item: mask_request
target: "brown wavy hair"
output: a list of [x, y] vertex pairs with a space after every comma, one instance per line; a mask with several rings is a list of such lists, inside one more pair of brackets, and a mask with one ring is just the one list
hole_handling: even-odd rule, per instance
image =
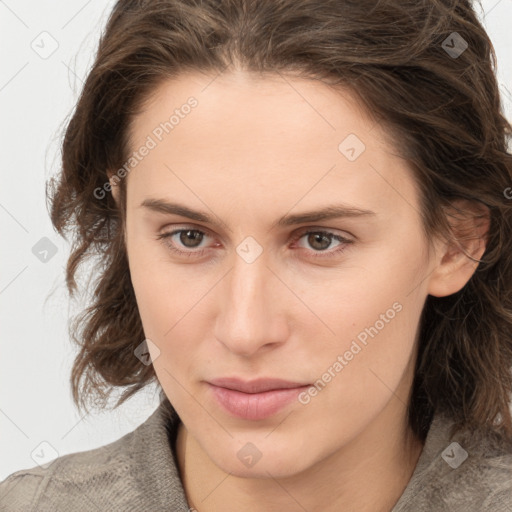
[[[93, 281], [89, 306], [71, 322], [70, 335], [79, 346], [71, 377], [73, 399], [79, 409], [100, 403], [103, 407], [114, 389], [124, 389], [115, 408], [152, 381], [158, 384], [152, 365], [143, 365], [133, 351], [145, 338], [129, 272], [123, 234], [126, 205], [125, 180], [120, 180], [121, 206], [104, 189], [109, 176], [122, 166], [133, 150], [130, 138], [131, 122], [160, 83], [189, 70], [220, 74], [232, 66], [250, 73], [287, 73], [350, 89], [390, 136], [398, 154], [408, 161], [421, 191], [423, 229], [429, 240], [437, 233], [453, 240], [446, 211], [454, 199], [465, 199], [486, 206], [491, 215], [486, 249], [471, 280], [457, 293], [443, 298], [428, 296], [422, 313], [414, 380], [408, 410], [409, 423], [415, 435], [424, 440], [435, 411], [446, 412], [455, 422], [455, 428], [484, 428], [503, 439], [512, 440], [512, 420], [509, 405], [512, 388], [512, 201], [506, 192], [512, 184], [512, 155], [507, 151], [512, 128], [505, 117], [496, 76], [496, 57], [492, 43], [468, 0], [118, 0], [102, 33], [95, 59], [63, 136], [61, 172], [48, 183], [47, 192], [51, 219], [57, 232], [73, 242], [65, 276], [71, 298], [78, 293], [77, 277], [81, 268]], [[447, 53], [449, 47], [456, 48], [454, 37], [468, 45], [459, 56]], [[96, 260], [91, 272], [83, 264], [91, 258]]]

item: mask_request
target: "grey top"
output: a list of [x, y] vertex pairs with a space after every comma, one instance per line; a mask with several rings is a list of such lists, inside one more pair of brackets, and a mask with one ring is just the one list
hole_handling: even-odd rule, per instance
[[[45, 468], [38, 466], [13, 473], [0, 483], [0, 511], [5, 512], [54, 512], [58, 511], [89, 512], [189, 512], [189, 507], [178, 472], [174, 446], [180, 417], [165, 399], [143, 424], [114, 442], [98, 448], [58, 457]], [[450, 438], [449, 433], [452, 422], [441, 415], [435, 415], [429, 430], [424, 447], [410, 481], [391, 512], [512, 512], [512, 448], [493, 441], [493, 437], [463, 431]]]

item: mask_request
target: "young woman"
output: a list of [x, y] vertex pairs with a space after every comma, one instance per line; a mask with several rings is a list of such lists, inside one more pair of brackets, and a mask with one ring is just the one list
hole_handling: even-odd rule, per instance
[[72, 333], [81, 348], [72, 372], [72, 389], [79, 408], [107, 399], [113, 387], [125, 387], [121, 402], [155, 379], [161, 388], [161, 405], [140, 427], [115, 442], [96, 449], [57, 458], [49, 466], [17, 471], [0, 484], [0, 508], [5, 511], [254, 511], [363, 512], [512, 511], [512, 420], [510, 411], [512, 347], [512, 155], [506, 151], [512, 128], [504, 116], [496, 79], [494, 47], [467, 0], [121, 0], [115, 5], [62, 145], [62, 173], [49, 189], [52, 220], [57, 230], [74, 241], [66, 276], [72, 294], [83, 263], [96, 256], [94, 304], [74, 323]]

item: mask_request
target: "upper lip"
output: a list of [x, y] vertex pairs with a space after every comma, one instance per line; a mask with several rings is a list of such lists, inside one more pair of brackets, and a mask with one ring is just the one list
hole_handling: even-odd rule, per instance
[[221, 378], [209, 380], [208, 382], [213, 385], [246, 393], [258, 393], [272, 390], [296, 388], [306, 386], [307, 384], [289, 381], [273, 378], [261, 378], [249, 381], [245, 381], [242, 379], [234, 377], [227, 378]]

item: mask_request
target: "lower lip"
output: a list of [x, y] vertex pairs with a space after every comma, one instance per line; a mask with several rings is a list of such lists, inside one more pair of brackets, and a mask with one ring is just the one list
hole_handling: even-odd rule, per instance
[[245, 393], [209, 384], [214, 396], [217, 401], [227, 412], [236, 417], [248, 420], [261, 420], [274, 415], [296, 399], [301, 392], [309, 388], [310, 385], [295, 388], [271, 390], [259, 393]]

